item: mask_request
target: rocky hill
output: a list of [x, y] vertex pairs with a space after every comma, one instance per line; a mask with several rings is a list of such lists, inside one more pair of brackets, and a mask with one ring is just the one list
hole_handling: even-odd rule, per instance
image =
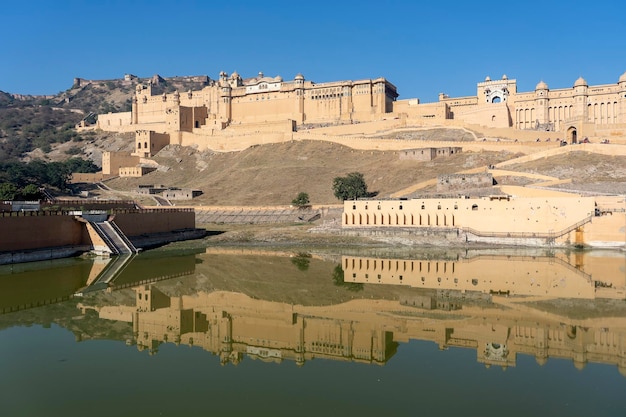
[[[80, 154], [89, 142], [108, 140], [111, 136], [87, 133], [78, 133], [73, 130], [74, 126], [84, 118], [93, 118], [98, 114], [111, 112], [130, 111], [132, 96], [138, 84], [152, 83], [154, 93], [193, 90], [200, 89], [210, 81], [207, 76], [174, 77], [164, 78], [157, 75], [150, 78], [140, 78], [128, 75], [121, 79], [105, 80], [88, 80], [76, 78], [70, 88], [55, 95], [25, 95], [0, 91], [0, 161], [13, 160], [29, 161], [35, 158], [46, 160], [60, 161]], [[100, 164], [99, 158], [93, 158], [95, 163]], [[109, 147], [104, 143], [103, 148]]]

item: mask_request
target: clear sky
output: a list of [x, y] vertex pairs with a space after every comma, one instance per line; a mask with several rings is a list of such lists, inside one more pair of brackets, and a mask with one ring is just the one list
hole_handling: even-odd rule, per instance
[[255, 76], [260, 70], [267, 76], [281, 75], [286, 81], [301, 72], [307, 80], [318, 82], [384, 77], [396, 85], [401, 98], [420, 98], [422, 102], [436, 101], [439, 91], [454, 96], [476, 95], [476, 83], [488, 76], [495, 80], [503, 75], [517, 79], [519, 91], [532, 91], [540, 80], [545, 81], [551, 89], [571, 87], [580, 75], [591, 85], [615, 83], [626, 70], [626, 0], [566, 1], [561, 0], [481, 1], [458, 0], [404, 1], [392, 0], [318, 1], [226, 1], [131, 1], [32, 0], [28, 1], [3, 1], [0, 8], [0, 91], [22, 94], [53, 94], [70, 88], [74, 77], [89, 79], [122, 78], [126, 72], [145, 78], [157, 74], [162, 76], [203, 75], [216, 79], [220, 71], [238, 72], [245, 78]]

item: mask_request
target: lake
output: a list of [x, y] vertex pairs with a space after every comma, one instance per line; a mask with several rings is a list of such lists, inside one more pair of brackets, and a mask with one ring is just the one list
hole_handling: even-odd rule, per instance
[[589, 416], [626, 416], [626, 262], [623, 253], [614, 251], [562, 252], [517, 249], [458, 251], [430, 250], [316, 250], [279, 251], [227, 248], [184, 250], [168, 247], [113, 260], [79, 258], [0, 267], [0, 413], [4, 416], [206, 415], [309, 416], [327, 415], [392, 416], [438, 415]]

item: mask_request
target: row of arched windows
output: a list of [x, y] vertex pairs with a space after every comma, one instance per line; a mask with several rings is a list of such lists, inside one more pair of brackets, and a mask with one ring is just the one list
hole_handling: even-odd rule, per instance
[[536, 119], [536, 113], [534, 108], [526, 109], [522, 109], [516, 110], [516, 124], [518, 129], [531, 129], [535, 127]]
[[609, 102], [607, 103], [592, 103], [588, 104], [587, 109], [587, 117], [589, 122], [597, 124], [611, 124], [618, 123], [617, 117], [618, 113], [618, 102]]
[[455, 226], [455, 218], [453, 214], [437, 213], [439, 214], [402, 214], [396, 213], [392, 214], [386, 213], [374, 213], [370, 214], [356, 213], [344, 213], [346, 225], [370, 225], [375, 226], [379, 225], [400, 226], [436, 226], [440, 227]]

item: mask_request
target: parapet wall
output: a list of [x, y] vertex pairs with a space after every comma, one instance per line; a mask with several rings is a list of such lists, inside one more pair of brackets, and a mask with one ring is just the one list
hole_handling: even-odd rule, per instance
[[[36, 212], [0, 212], [0, 264], [24, 262], [73, 256], [79, 253], [89, 250], [102, 243], [94, 240], [94, 236], [90, 236], [86, 221], [67, 211], [38, 211]], [[141, 237], [147, 239], [152, 235], [191, 229], [195, 229], [195, 214], [193, 209], [150, 210], [122, 209], [116, 210], [112, 217], [121, 230], [129, 237]], [[175, 240], [200, 237], [197, 235], [177, 236]], [[158, 242], [163, 244], [163, 238]]]
[[97, 127], [104, 131], [118, 132], [123, 131], [130, 131], [132, 116], [131, 112], [121, 112], [119, 113], [114, 113], [102, 114], [98, 115]]
[[147, 209], [145, 210], [123, 210], [117, 211], [113, 216], [113, 220], [124, 233], [129, 237], [138, 236], [146, 234], [161, 233], [184, 229], [191, 229], [195, 228], [195, 213], [193, 209], [161, 209], [153, 210]]
[[63, 212], [43, 212], [5, 213], [0, 213], [0, 248], [0, 252], [32, 250], [50, 247], [56, 247], [80, 245], [88, 242], [88, 237], [81, 223], [76, 220], [74, 216]]

